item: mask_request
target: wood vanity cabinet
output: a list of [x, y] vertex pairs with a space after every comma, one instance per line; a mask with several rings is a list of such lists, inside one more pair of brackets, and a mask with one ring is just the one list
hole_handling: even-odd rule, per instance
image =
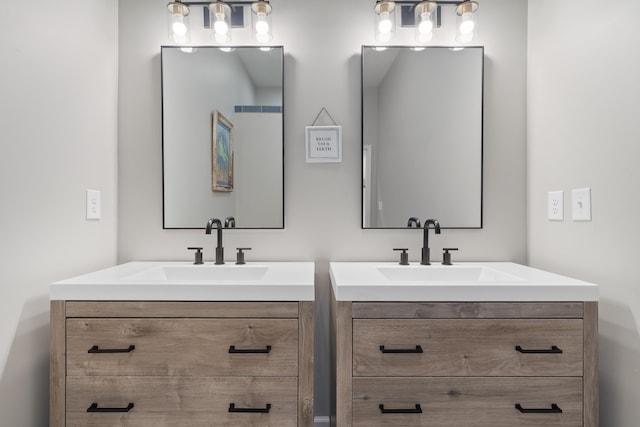
[[414, 426], [497, 427], [532, 426], [598, 427], [597, 324], [597, 302], [521, 302], [483, 303], [375, 302], [336, 301], [332, 298], [332, 351], [334, 358], [333, 372], [336, 384], [332, 423], [338, 427]]
[[140, 427], [179, 426], [199, 427], [220, 426], [290, 426], [313, 427], [313, 302], [243, 302], [69, 301], [53, 300], [51, 304], [51, 368], [50, 427], [85, 427], [130, 426]]

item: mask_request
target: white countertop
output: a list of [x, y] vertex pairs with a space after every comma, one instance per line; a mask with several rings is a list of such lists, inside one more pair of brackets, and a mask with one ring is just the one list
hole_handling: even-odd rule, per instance
[[143, 300], [182, 301], [314, 301], [314, 262], [254, 262], [239, 266], [231, 263], [219, 266], [208, 263], [199, 266], [188, 262], [131, 262], [50, 284], [50, 300]]
[[[518, 264], [507, 262], [456, 263], [452, 266], [445, 266], [438, 263], [430, 266], [423, 266], [417, 263], [405, 266], [390, 262], [330, 262], [331, 281], [334, 293], [338, 301], [402, 301], [501, 302], [598, 301], [598, 285]], [[476, 280], [464, 276], [465, 270], [482, 272]]]

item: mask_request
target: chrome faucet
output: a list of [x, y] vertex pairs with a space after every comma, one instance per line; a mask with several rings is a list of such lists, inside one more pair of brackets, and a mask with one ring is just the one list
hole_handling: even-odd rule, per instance
[[432, 225], [436, 234], [441, 234], [440, 226], [438, 220], [432, 219], [427, 219], [424, 223], [424, 232], [423, 243], [421, 265], [430, 265], [430, 251], [428, 241], [428, 231], [431, 225]]
[[216, 251], [215, 264], [218, 265], [224, 264], [224, 250], [222, 246], [222, 230], [223, 226], [220, 220], [216, 218], [211, 218], [207, 223], [205, 234], [211, 234], [212, 228], [215, 225], [217, 228], [217, 242]]

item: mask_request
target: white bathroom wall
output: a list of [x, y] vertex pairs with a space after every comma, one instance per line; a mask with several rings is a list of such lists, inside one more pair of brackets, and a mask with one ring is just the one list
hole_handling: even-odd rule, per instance
[[[117, 242], [117, 133], [117, 3], [112, 0], [59, 0], [55, 2], [41, 0], [17, 1], [0, 0], [0, 278], [0, 425], [10, 427], [48, 426], [49, 355], [49, 282], [116, 264]], [[101, 190], [102, 219], [89, 221], [85, 219], [86, 189]]]
[[[593, 0], [538, 0], [529, 2], [528, 89], [528, 249], [530, 265], [600, 284], [600, 424], [604, 427], [638, 426], [638, 397], [640, 393], [640, 289], [638, 282], [640, 187], [640, 131], [638, 125], [640, 90], [640, 57], [637, 46], [640, 30], [636, 20], [640, 13], [640, 2], [629, 0], [604, 3]], [[571, 218], [571, 189], [591, 187], [592, 222], [573, 222]], [[547, 191], [564, 190], [564, 222], [546, 220]]]
[[[316, 262], [316, 415], [327, 416], [329, 411], [329, 340], [328, 336], [329, 286], [328, 264], [330, 260], [394, 260], [397, 255], [392, 249], [400, 246], [410, 248], [410, 259], [418, 260], [422, 243], [422, 232], [414, 230], [361, 230], [361, 129], [360, 52], [362, 44], [373, 44], [373, 0], [327, 0], [320, 2], [304, 0], [273, 0], [274, 44], [285, 46], [285, 203], [286, 225], [284, 230], [236, 230], [225, 232], [224, 245], [230, 260], [237, 246], [253, 247], [247, 260], [311, 260]], [[205, 246], [205, 259], [212, 259], [215, 240], [198, 230], [162, 230], [162, 203], [160, 46], [167, 43], [165, 0], [120, 0], [119, 149], [119, 261], [144, 260], [190, 260], [189, 246]], [[455, 257], [460, 260], [502, 260], [525, 261], [526, 47], [527, 6], [525, 0], [483, 0], [481, 27], [477, 43], [486, 47], [484, 131], [485, 154], [484, 230], [447, 230], [431, 240], [434, 257], [439, 257], [443, 245], [460, 247]], [[305, 164], [304, 127], [311, 124], [323, 106], [343, 128], [343, 162], [338, 164]], [[413, 40], [412, 30], [398, 31], [398, 44]], [[253, 44], [247, 35], [234, 33], [235, 42]], [[437, 43], [450, 44], [453, 37], [444, 33]], [[202, 43], [209, 41], [195, 34], [191, 41]]]

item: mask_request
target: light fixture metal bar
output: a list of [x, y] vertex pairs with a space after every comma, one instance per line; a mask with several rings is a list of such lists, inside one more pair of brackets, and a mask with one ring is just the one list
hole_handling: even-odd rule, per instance
[[[224, 3], [231, 6], [231, 15], [230, 19], [232, 28], [244, 28], [244, 5], [249, 5], [253, 2], [231, 2], [225, 1]], [[212, 2], [196, 2], [203, 6], [203, 27], [206, 29], [211, 29], [212, 27], [209, 12], [208, 5]], [[196, 3], [182, 2], [188, 6]]]
[[[415, 27], [415, 18], [414, 11], [415, 7], [419, 2], [411, 2], [407, 1], [399, 2], [396, 1], [395, 3], [400, 3], [401, 17], [401, 27]], [[441, 8], [439, 4], [436, 10], [436, 19], [435, 28], [441, 28]], [[452, 4], [458, 4], [456, 3], [452, 2]]]

